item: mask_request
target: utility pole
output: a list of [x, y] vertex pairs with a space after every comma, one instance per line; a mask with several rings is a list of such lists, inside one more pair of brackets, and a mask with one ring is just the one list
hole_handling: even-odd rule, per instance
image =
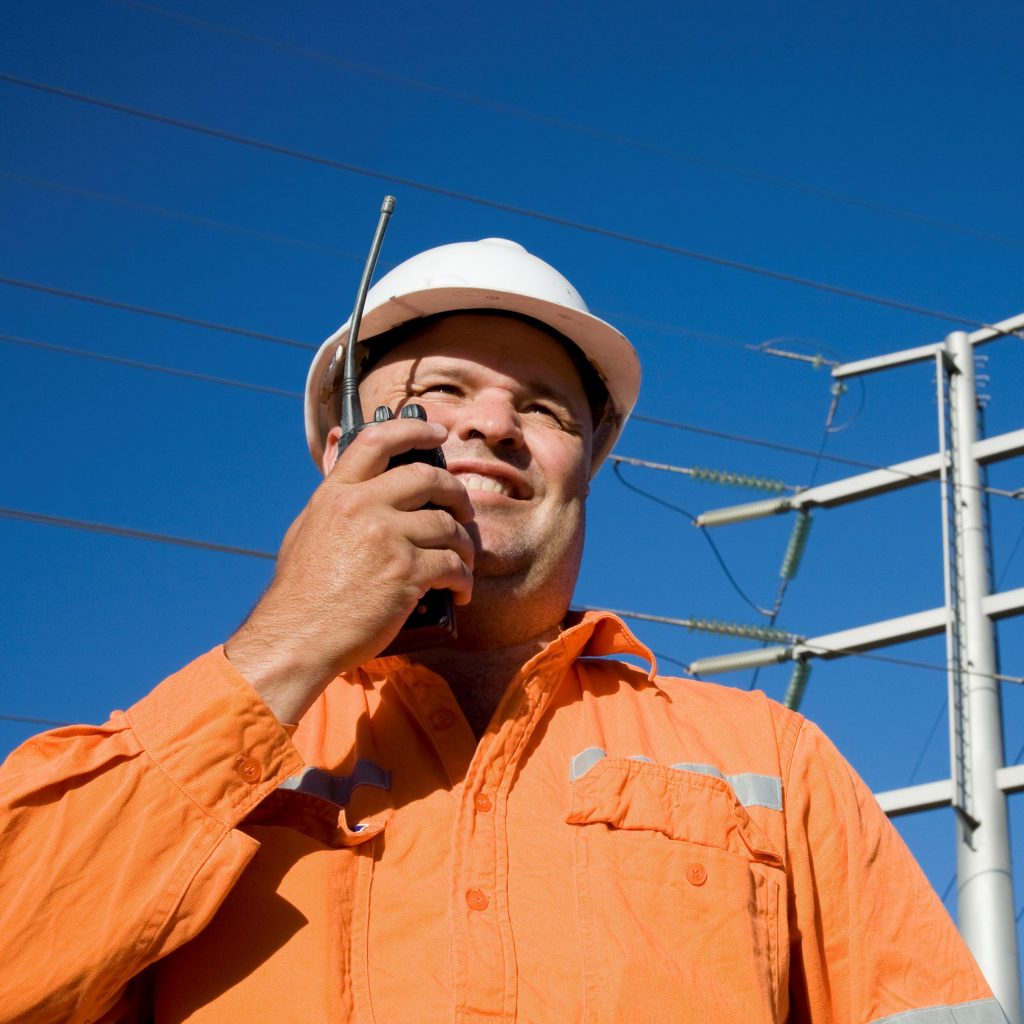
[[950, 631], [959, 640], [950, 651], [951, 764], [957, 829], [958, 922], [961, 931], [1011, 1021], [1021, 1021], [1020, 984], [1006, 795], [997, 785], [997, 774], [1004, 766], [1001, 698], [998, 684], [994, 626], [983, 609], [989, 593], [985, 528], [979, 464], [974, 455], [978, 417], [973, 348], [966, 331], [948, 335], [943, 360], [949, 379], [951, 501], [950, 548], [947, 552], [948, 575], [956, 579], [947, 607]]
[[947, 639], [951, 767], [950, 778], [875, 795], [889, 816], [952, 805], [956, 816], [956, 834], [959, 928], [1011, 1024], [1022, 1024], [1021, 992], [1007, 810], [1007, 794], [1024, 791], [1024, 765], [1004, 767], [1000, 679], [995, 640], [995, 619], [1024, 613], [1024, 589], [990, 594], [981, 465], [1024, 454], [1024, 429], [991, 438], [978, 438], [978, 401], [975, 383], [975, 347], [1024, 329], [1024, 313], [973, 333], [953, 332], [944, 341], [837, 366], [831, 372], [836, 381], [916, 362], [934, 361], [939, 395], [939, 452], [780, 498], [709, 511], [696, 518], [697, 525], [711, 527], [816, 507], [832, 507], [933, 479], [941, 480], [945, 586], [945, 606], [791, 643], [700, 659], [689, 666], [694, 673], [711, 674], [792, 660], [802, 674], [790, 688], [795, 695], [806, 682], [807, 659], [840, 657], [945, 631]]

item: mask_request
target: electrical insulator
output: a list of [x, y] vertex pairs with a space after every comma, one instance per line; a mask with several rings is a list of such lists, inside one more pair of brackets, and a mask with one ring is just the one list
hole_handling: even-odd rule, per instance
[[802, 658], [795, 662], [794, 667], [783, 702], [786, 707], [795, 711], [799, 709], [807, 684], [811, 670], [810, 663]]
[[782, 513], [788, 511], [792, 508], [792, 499], [785, 497], [762, 500], [705, 512], [696, 517], [695, 524], [700, 527], [723, 525], [740, 522]]
[[802, 508], [796, 518], [780, 571], [780, 577], [785, 580], [791, 580], [796, 577], [798, 568], [805, 549], [812, 520], [809, 512]]
[[788, 642], [795, 639], [791, 634], [779, 628], [728, 622], [693, 617], [688, 620], [688, 628], [692, 631], [702, 631], [721, 635], [734, 636], [758, 640], [765, 642]]
[[755, 650], [698, 659], [690, 663], [689, 669], [693, 674], [710, 675], [725, 672], [770, 665], [783, 662], [789, 659], [792, 648], [784, 646], [773, 646]]
[[786, 490], [784, 481], [700, 467], [693, 467], [690, 475], [692, 479], [701, 481], [764, 491], [779, 494]]

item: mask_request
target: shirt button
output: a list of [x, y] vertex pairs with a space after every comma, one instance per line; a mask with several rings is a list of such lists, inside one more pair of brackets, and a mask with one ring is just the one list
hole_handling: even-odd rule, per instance
[[489, 901], [486, 895], [481, 891], [477, 889], [472, 889], [467, 892], [466, 897], [467, 904], [470, 909], [477, 911], [485, 910], [489, 906]]
[[240, 756], [236, 758], [236, 769], [244, 781], [254, 784], [260, 781], [263, 773], [261, 765], [256, 759]]
[[490, 798], [485, 793], [481, 793], [476, 796], [474, 803], [476, 809], [481, 812], [486, 812], [490, 811], [492, 806]]
[[452, 725], [455, 717], [452, 711], [446, 708], [440, 708], [430, 714], [429, 719], [433, 726], [438, 729], [446, 729]]
[[697, 863], [692, 863], [687, 865], [685, 872], [687, 880], [694, 886], [703, 886], [707, 880], [707, 871], [703, 864]]

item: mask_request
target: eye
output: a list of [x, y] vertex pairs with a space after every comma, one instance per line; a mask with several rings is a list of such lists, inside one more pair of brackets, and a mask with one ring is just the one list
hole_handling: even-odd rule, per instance
[[524, 408], [524, 412], [528, 413], [544, 415], [556, 420], [561, 420], [559, 412], [551, 406], [544, 403], [535, 402], [528, 405]]
[[450, 383], [439, 383], [420, 385], [414, 389], [414, 394], [418, 396], [430, 394], [450, 395], [455, 396], [461, 394], [460, 390], [457, 386]]

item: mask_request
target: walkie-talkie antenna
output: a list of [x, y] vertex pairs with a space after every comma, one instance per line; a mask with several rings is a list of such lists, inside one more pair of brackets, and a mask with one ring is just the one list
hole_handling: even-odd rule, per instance
[[364, 423], [358, 391], [359, 385], [355, 354], [365, 301], [389, 219], [395, 207], [395, 198], [387, 194], [382, 203], [380, 216], [357, 293], [348, 333], [341, 387], [340, 414], [339, 418], [344, 446]]

